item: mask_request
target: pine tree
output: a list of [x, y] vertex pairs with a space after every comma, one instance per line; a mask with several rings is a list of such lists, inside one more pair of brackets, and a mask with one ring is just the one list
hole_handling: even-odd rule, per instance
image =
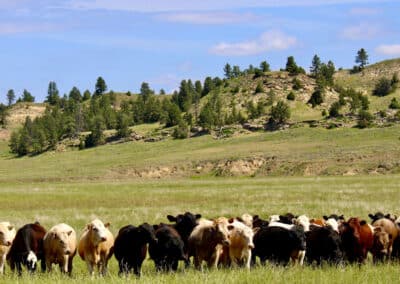
[[229, 63], [226, 63], [225, 67], [224, 65], [224, 74], [227, 79], [233, 78], [232, 77], [232, 68]]
[[356, 58], [355, 57], [355, 62], [359, 64], [359, 68], [360, 70], [364, 69], [364, 68], [368, 63], [368, 55], [365, 49], [364, 48], [360, 48], [362, 49], [358, 50]]
[[266, 62], [268, 61], [262, 61], [260, 64], [260, 68], [262, 71], [263, 72], [270, 72], [270, 65]]
[[321, 69], [321, 65], [322, 63], [318, 55], [314, 55], [313, 59], [312, 60], [312, 64], [310, 68], [311, 75], [314, 77], [317, 77], [319, 74]]
[[11, 106], [13, 103], [15, 99], [15, 93], [13, 89], [9, 89], [11, 90], [8, 90], [7, 95], [8, 106]]
[[57, 105], [59, 102], [60, 98], [59, 96], [59, 92], [57, 88], [56, 82], [52, 81], [49, 82], [48, 91], [48, 96], [46, 97], [46, 101], [51, 105]]
[[97, 78], [97, 81], [95, 85], [95, 91], [94, 95], [97, 96], [101, 96], [107, 90], [107, 86], [105, 81], [101, 76]]

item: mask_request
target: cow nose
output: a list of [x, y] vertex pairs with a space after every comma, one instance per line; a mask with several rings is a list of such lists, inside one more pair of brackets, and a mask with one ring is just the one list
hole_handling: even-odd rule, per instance
[[105, 237], [101, 237], [101, 241], [103, 242], [107, 240]]
[[70, 250], [66, 250], [65, 253], [66, 255], [70, 255], [71, 251], [70, 253]]
[[11, 246], [12, 243], [9, 241], [8, 240], [5, 244], [5, 246]]
[[250, 248], [248, 249], [254, 249], [254, 245], [252, 244], [251, 243], [248, 247]]
[[230, 241], [229, 240], [225, 240], [221, 243], [223, 243], [223, 245], [229, 246], [230, 245]]

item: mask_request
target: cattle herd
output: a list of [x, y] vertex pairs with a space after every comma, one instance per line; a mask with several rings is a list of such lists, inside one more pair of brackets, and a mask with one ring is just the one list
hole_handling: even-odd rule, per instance
[[145, 223], [138, 226], [128, 225], [121, 228], [115, 238], [108, 228], [109, 224], [96, 219], [86, 225], [78, 241], [74, 228], [64, 223], [56, 225], [47, 231], [38, 222], [25, 225], [17, 230], [8, 222], [0, 222], [0, 274], [4, 274], [6, 261], [11, 269], [21, 275], [24, 268], [33, 274], [40, 260], [41, 270], [51, 272], [53, 264], [58, 264], [61, 271], [68, 274], [72, 273], [74, 255], [78, 253], [81, 259], [86, 263], [89, 274], [93, 276], [97, 267], [100, 276], [106, 274], [109, 259], [114, 255], [119, 265], [119, 275], [135, 274], [140, 277], [142, 264], [148, 253], [154, 264], [157, 271], [177, 271], [179, 261], [183, 261], [186, 267], [190, 266], [192, 258], [195, 269], [202, 269], [204, 261], [209, 268], [242, 266], [249, 269], [256, 264], [258, 256], [261, 266], [267, 262], [277, 265], [287, 265], [291, 262], [300, 266], [305, 262], [310, 265], [321, 265], [325, 263], [332, 265], [344, 265], [348, 263], [366, 263], [368, 253], [372, 254], [373, 262], [386, 262], [400, 259], [400, 218], [390, 214], [377, 213], [368, 215], [372, 220], [371, 224], [354, 217], [348, 219], [334, 214], [318, 219], [311, 219], [304, 215], [298, 216], [288, 213], [284, 215], [272, 215], [266, 220], [247, 214], [234, 218], [219, 217], [213, 220], [203, 219], [201, 215], [187, 212], [176, 216], [168, 215], [169, 224], [152, 225]]

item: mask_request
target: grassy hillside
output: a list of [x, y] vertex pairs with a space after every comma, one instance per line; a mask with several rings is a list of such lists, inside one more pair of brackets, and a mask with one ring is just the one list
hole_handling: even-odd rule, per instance
[[386, 128], [374, 128], [362, 130], [352, 128], [328, 129], [303, 127], [277, 132], [257, 132], [224, 139], [214, 139], [210, 136], [204, 136], [187, 140], [167, 140], [152, 143], [143, 141], [101, 146], [92, 149], [61, 152], [48, 152], [38, 156], [17, 158], [10, 155], [5, 142], [1, 142], [0, 181], [52, 181], [98, 179], [119, 179], [143, 177], [155, 178], [177, 176], [232, 175], [253, 175], [257, 176], [280, 175], [331, 175], [377, 173], [395, 173], [399, 171], [400, 145], [399, 135], [400, 125]]

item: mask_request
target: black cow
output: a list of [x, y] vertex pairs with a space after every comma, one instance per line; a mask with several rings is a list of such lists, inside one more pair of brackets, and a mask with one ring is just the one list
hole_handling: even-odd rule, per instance
[[329, 226], [321, 227], [312, 225], [309, 232], [306, 232], [306, 241], [307, 245], [306, 250], [306, 259], [309, 264], [311, 264], [315, 261], [317, 265], [321, 265], [324, 261], [330, 264], [340, 264], [343, 260], [343, 254], [341, 248], [341, 242], [340, 235]]
[[184, 252], [184, 243], [178, 232], [171, 226], [166, 224], [162, 224], [158, 225], [154, 225], [155, 231], [155, 235], [157, 239], [157, 243], [150, 243], [149, 248], [149, 254], [151, 258], [154, 262], [157, 271], [176, 271], [178, 267], [178, 261], [181, 260], [187, 261], [188, 259], [187, 255]]
[[254, 215], [253, 218], [253, 228], [260, 227], [268, 227], [269, 223], [269, 221], [261, 219], [259, 216], [260, 215]]
[[120, 229], [118, 235], [115, 240], [114, 247], [114, 254], [119, 264], [119, 274], [122, 275], [123, 273], [127, 274], [133, 270], [134, 274], [140, 277], [141, 273], [141, 267], [144, 260], [146, 256], [148, 243], [156, 242], [155, 232], [153, 227], [147, 223], [143, 223], [143, 224], [137, 227], [132, 225], [128, 225]]
[[288, 229], [279, 227], [261, 227], [259, 231], [254, 236], [253, 240], [255, 247], [252, 252], [252, 263], [255, 264], [255, 258], [257, 255], [260, 259], [261, 264], [265, 264], [268, 259], [271, 263], [283, 265], [287, 265], [290, 259], [300, 251], [304, 251], [306, 248], [306, 239], [303, 227], [294, 225], [292, 229]]
[[7, 256], [7, 260], [9, 264], [12, 271], [14, 271], [16, 266], [19, 275], [23, 274], [22, 273], [22, 265], [26, 266], [28, 271], [32, 273], [36, 270], [38, 260], [42, 261], [41, 262], [41, 269], [43, 273], [46, 269], [46, 266], [44, 256], [43, 243], [43, 239], [46, 233], [45, 228], [41, 226], [38, 222], [31, 224], [27, 224], [20, 228], [17, 232], [14, 240], [12, 244], [9, 252]]
[[[188, 239], [194, 228], [198, 225], [198, 221], [201, 217], [201, 214], [194, 214], [190, 212], [186, 212], [183, 214], [179, 214], [176, 216], [168, 215], [167, 217], [170, 222], [176, 223], [172, 225], [174, 229], [178, 232], [181, 238], [184, 243], [184, 251], [185, 255], [188, 255]], [[187, 260], [185, 263], [187, 267], [189, 264], [189, 259], [187, 256]]]

